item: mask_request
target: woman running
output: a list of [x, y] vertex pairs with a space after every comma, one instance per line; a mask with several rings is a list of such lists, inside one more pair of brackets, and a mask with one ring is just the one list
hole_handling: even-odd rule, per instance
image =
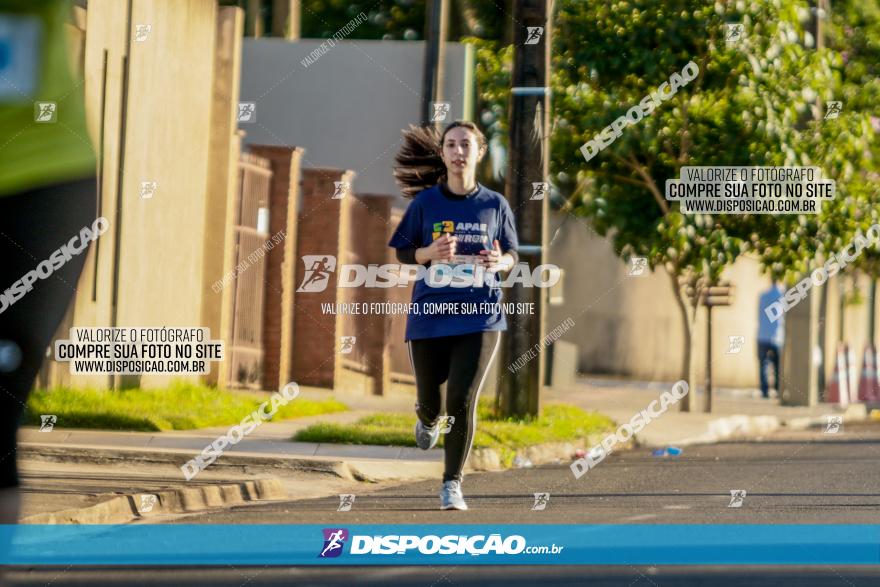
[[[441, 431], [445, 432], [445, 467], [441, 492], [441, 509], [467, 510], [461, 491], [462, 471], [475, 434], [477, 401], [499, 346], [501, 331], [506, 330], [506, 320], [500, 306], [501, 294], [496, 272], [510, 270], [517, 262], [517, 240], [513, 213], [505, 197], [475, 182], [476, 168], [488, 149], [485, 137], [473, 122], [459, 121], [449, 124], [440, 136], [431, 128], [411, 127], [397, 156], [395, 174], [405, 196], [413, 199], [389, 243], [401, 263], [427, 266], [427, 275], [416, 281], [412, 301], [416, 310], [408, 315], [405, 337], [416, 382], [417, 392], [415, 437], [418, 446], [425, 451], [435, 446]], [[446, 419], [441, 421], [440, 385], [446, 383]]]

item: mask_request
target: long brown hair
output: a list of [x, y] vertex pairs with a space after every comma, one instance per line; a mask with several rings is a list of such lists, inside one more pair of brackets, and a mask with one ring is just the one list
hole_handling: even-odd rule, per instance
[[411, 198], [423, 190], [433, 186], [446, 178], [446, 167], [441, 156], [443, 140], [448, 132], [454, 128], [461, 127], [471, 130], [477, 139], [479, 150], [484, 150], [487, 145], [487, 140], [476, 124], [470, 121], [456, 120], [448, 125], [441, 134], [434, 126], [420, 127], [411, 124], [409, 129], [402, 131], [404, 135], [403, 143], [395, 158], [394, 175], [404, 197]]

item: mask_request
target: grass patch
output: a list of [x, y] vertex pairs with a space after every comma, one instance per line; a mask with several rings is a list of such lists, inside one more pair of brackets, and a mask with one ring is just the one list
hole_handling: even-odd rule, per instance
[[[512, 460], [516, 449], [540, 443], [570, 441], [613, 429], [614, 423], [610, 418], [595, 412], [588, 412], [570, 404], [551, 404], [544, 407], [538, 418], [529, 420], [499, 419], [494, 414], [492, 400], [486, 399], [478, 403], [478, 423], [474, 441], [474, 448], [491, 448], [500, 449], [504, 461]], [[413, 431], [416, 420], [415, 414], [394, 413], [390, 414], [373, 414], [362, 418], [353, 424], [314, 424], [300, 431], [292, 437], [295, 441], [371, 445], [416, 446]], [[440, 447], [444, 440], [441, 434]]]
[[[269, 399], [269, 395], [224, 390], [183, 382], [176, 382], [165, 388], [153, 389], [103, 390], [58, 388], [34, 391], [29, 397], [24, 422], [29, 425], [40, 425], [40, 414], [53, 414], [58, 416], [58, 428], [82, 428], [139, 431], [184, 430], [237, 424], [263, 402]], [[281, 407], [271, 420], [275, 421], [345, 411], [347, 407], [336, 399], [314, 400], [298, 398]]]

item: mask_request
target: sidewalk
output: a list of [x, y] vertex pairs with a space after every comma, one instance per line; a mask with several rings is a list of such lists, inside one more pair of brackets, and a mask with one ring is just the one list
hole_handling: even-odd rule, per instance
[[[681, 413], [677, 403], [659, 418], [650, 422], [637, 436], [640, 445], [652, 447], [675, 446], [716, 442], [733, 439], [749, 439], [763, 436], [781, 428], [800, 429], [825, 425], [827, 415], [842, 415], [847, 422], [867, 419], [867, 413], [864, 404], [854, 404], [843, 412], [839, 407], [821, 403], [813, 407], [795, 407], [781, 406], [778, 399], [754, 398], [749, 390], [720, 389], [713, 392], [713, 412], [708, 414], [703, 412], [704, 394], [691, 392], [691, 413]], [[618, 423], [628, 422], [635, 414], [644, 409], [663, 392], [671, 389], [673, 382], [665, 383], [628, 382], [590, 377], [581, 379], [567, 387], [547, 389], [542, 400], [571, 403], [584, 409], [597, 411], [610, 417]]]
[[[295, 433], [315, 423], [328, 423], [347, 424], [374, 413], [412, 412], [414, 399], [406, 396], [381, 397], [336, 393], [321, 388], [301, 387], [300, 397], [313, 400], [338, 399], [350, 407], [349, 411], [319, 415], [283, 421], [262, 423], [239, 442], [224, 449], [225, 454], [233, 453], [259, 455], [341, 458], [350, 457], [385, 460], [433, 461], [442, 459], [442, 449], [423, 451], [414, 447], [331, 444], [324, 443], [294, 442], [290, 440]], [[192, 458], [221, 435], [226, 435], [232, 425], [191, 430], [152, 432], [133, 432], [56, 428], [50, 432], [41, 432], [35, 427], [23, 427], [19, 433], [19, 443], [27, 445], [34, 444], [73, 447], [136, 449], [149, 452], [172, 450], [184, 452]]]
[[[262, 424], [237, 444], [225, 448], [224, 459], [231, 455], [258, 457], [343, 460], [348, 459], [383, 462], [438, 463], [442, 460], [442, 448], [423, 451], [414, 447], [336, 444], [289, 441], [296, 432], [314, 423], [352, 423], [370, 413], [412, 412], [415, 398], [403, 395], [384, 397], [337, 393], [317, 388], [302, 387], [301, 397], [312, 399], [336, 398], [350, 407], [351, 411]], [[712, 414], [702, 413], [703, 394], [692, 397], [692, 413], [680, 413], [677, 405], [644, 428], [638, 435], [639, 444], [647, 446], [683, 445], [762, 436], [782, 427], [799, 428], [823, 425], [827, 415], [843, 413], [835, 407], [823, 403], [812, 408], [780, 406], [778, 400], [754, 398], [741, 391], [717, 390]], [[21, 429], [18, 441], [25, 447], [47, 446], [86, 449], [115, 449], [145, 453], [177, 453], [178, 464], [182, 464], [229, 430], [230, 426], [185, 431], [141, 432], [59, 429], [46, 433], [29, 426]], [[594, 378], [582, 378], [570, 386], [545, 389], [542, 402], [564, 402], [607, 415], [619, 423], [628, 422], [636, 413], [645, 408], [664, 391], [671, 389], [672, 384], [611, 381]], [[866, 419], [864, 405], [856, 404], [843, 414], [846, 421]]]

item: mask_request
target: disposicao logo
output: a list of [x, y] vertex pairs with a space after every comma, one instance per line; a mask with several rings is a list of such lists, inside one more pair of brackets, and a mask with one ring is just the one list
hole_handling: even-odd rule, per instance
[[[563, 547], [547, 546], [527, 547], [524, 536], [514, 535], [503, 537], [497, 534], [468, 536], [452, 535], [441, 536], [435, 535], [422, 536], [410, 535], [352, 535], [349, 555], [399, 555], [414, 550], [423, 555], [461, 555], [465, 554], [475, 556], [493, 554], [500, 555], [533, 554], [537, 553], [554, 554], [561, 552]], [[318, 558], [338, 557], [343, 551], [344, 544], [349, 538], [348, 529], [323, 529], [324, 539], [324, 546]]]
[[324, 539], [323, 548], [319, 555], [319, 558], [333, 558], [338, 557], [342, 554], [345, 541], [349, 538], [349, 533], [347, 529], [339, 528], [322, 529]]
[[365, 265], [359, 264], [337, 264], [337, 257], [330, 255], [304, 255], [302, 259], [304, 266], [303, 280], [296, 291], [302, 293], [316, 293], [325, 291], [335, 273], [335, 288], [353, 288], [357, 287], [378, 288], [407, 287], [411, 282], [423, 280], [428, 287], [451, 287], [455, 288], [476, 287], [508, 288], [517, 286], [547, 288], [556, 284], [561, 279], [561, 271], [558, 266], [551, 264], [539, 265], [532, 270], [526, 262], [517, 263], [503, 279], [495, 272], [487, 269], [474, 261], [461, 261], [451, 265], [444, 263], [432, 264], [429, 269], [422, 265], [378, 264]]
[[320, 292], [325, 290], [329, 281], [329, 277], [336, 267], [336, 257], [331, 255], [304, 255], [302, 258], [305, 268], [305, 274], [302, 283], [296, 292]]

